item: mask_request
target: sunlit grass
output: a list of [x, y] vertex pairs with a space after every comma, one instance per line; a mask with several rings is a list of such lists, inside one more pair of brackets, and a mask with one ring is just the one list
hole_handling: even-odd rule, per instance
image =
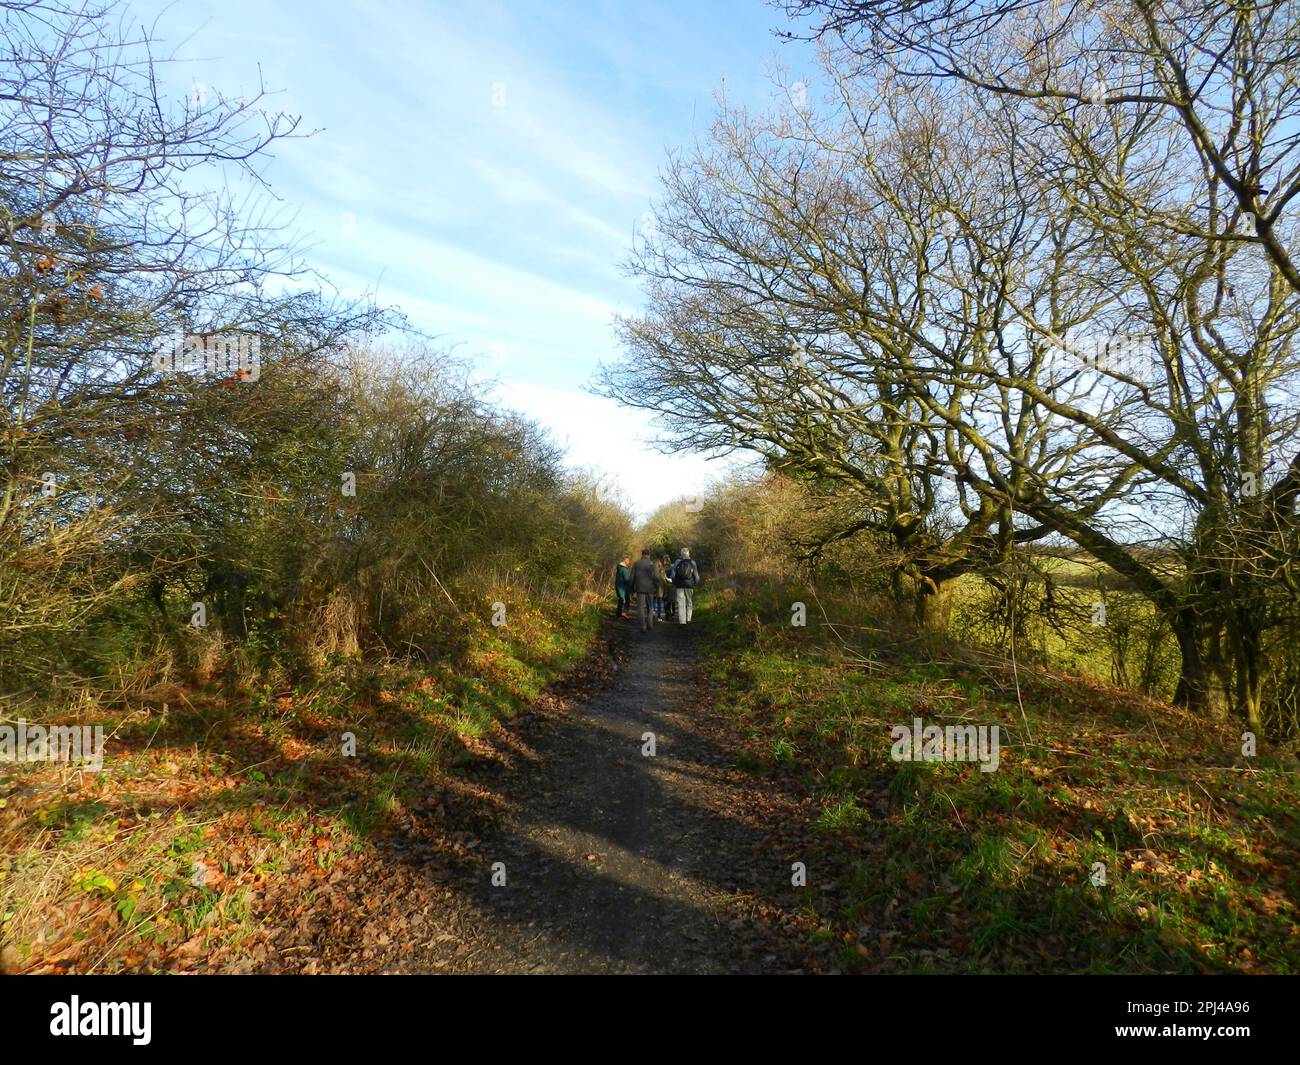
[[[0, 941], [8, 944], [7, 964], [21, 966], [57, 948], [76, 971], [115, 969], [156, 943], [169, 949], [196, 936], [232, 944], [251, 929], [249, 885], [307, 861], [322, 871], [390, 824], [435, 778], [476, 760], [476, 745], [537, 698], [590, 648], [603, 612], [591, 604], [575, 608], [517, 608], [503, 627], [479, 626], [470, 631], [464, 661], [428, 664], [340, 661], [334, 670], [286, 690], [256, 684], [243, 699], [191, 691], [163, 716], [123, 707], [105, 711], [106, 731], [114, 738], [102, 774], [70, 775], [53, 766], [5, 763], [0, 769], [0, 795], [15, 795], [10, 785], [22, 781], [24, 799], [0, 801]], [[245, 856], [236, 868], [224, 858], [232, 841]], [[356, 736], [356, 757], [343, 755], [343, 736]], [[213, 871], [205, 884], [195, 879], [203, 867]]]
[[[952, 644], [889, 633], [853, 602], [828, 603], [837, 632], [810, 611], [806, 628], [788, 625], [790, 595], [774, 587], [751, 596], [713, 599], [698, 612], [706, 631], [707, 666], [727, 708], [754, 739], [745, 755], [751, 772], [762, 759], [803, 767], [819, 799], [818, 825], [831, 840], [855, 839], [878, 857], [870, 863], [842, 862], [845, 898], [821, 917], [844, 928], [880, 930], [880, 952], [847, 951], [844, 963], [918, 971], [1087, 972], [1299, 971], [1300, 787], [1283, 750], [1265, 750], [1252, 760], [1240, 757], [1240, 728], [1200, 720], [1140, 696], [1026, 663], [1020, 670]], [[919, 717], [927, 723], [998, 723], [1002, 735], [1001, 765], [991, 774], [961, 763], [891, 761], [889, 727]]]

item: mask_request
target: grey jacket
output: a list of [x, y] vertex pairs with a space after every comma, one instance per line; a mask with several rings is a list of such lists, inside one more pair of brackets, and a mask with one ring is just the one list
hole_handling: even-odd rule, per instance
[[654, 595], [658, 594], [658, 568], [653, 559], [648, 557], [642, 557], [632, 566], [632, 588], [636, 593]]

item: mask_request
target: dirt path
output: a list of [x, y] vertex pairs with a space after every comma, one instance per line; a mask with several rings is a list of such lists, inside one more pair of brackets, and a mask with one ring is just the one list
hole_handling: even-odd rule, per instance
[[[801, 800], [736, 768], [737, 748], [727, 722], [709, 705], [696, 675], [693, 628], [662, 624], [648, 635], [628, 634], [626, 659], [607, 690], [553, 721], [499, 787], [497, 812], [477, 835], [459, 834], [463, 858], [449, 867], [432, 859], [425, 871], [448, 876], [442, 906], [410, 912], [405, 928], [416, 942], [394, 943], [365, 967], [382, 971], [511, 973], [768, 972], [804, 969], [809, 949], [806, 920], [790, 912], [801, 900], [791, 881], [791, 863], [799, 858], [774, 832], [807, 820]], [[494, 863], [503, 863], [505, 885], [492, 885]], [[654, 735], [655, 755], [643, 754], [648, 732]]]

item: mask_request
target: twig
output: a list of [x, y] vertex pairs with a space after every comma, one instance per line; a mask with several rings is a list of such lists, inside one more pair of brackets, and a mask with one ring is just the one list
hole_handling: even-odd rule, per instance
[[1017, 701], [1022, 719], [1026, 729], [1026, 733], [1030, 740], [1033, 740], [1032, 730], [1029, 724], [1022, 700], [1018, 676], [1018, 670], [1016, 654], [1015, 598], [1013, 594], [1011, 601], [1011, 626], [1010, 639], [1011, 661]]
[[826, 625], [848, 654], [866, 666], [878, 670], [882, 668], [879, 663], [863, 655], [849, 644], [839, 632], [835, 624], [831, 622], [822, 604], [815, 588], [811, 592]]

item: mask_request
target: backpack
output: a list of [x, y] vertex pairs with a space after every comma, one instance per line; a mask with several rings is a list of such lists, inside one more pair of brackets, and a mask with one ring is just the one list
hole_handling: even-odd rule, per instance
[[694, 559], [680, 559], [674, 566], [673, 577], [675, 586], [693, 589], [699, 584], [699, 572]]

